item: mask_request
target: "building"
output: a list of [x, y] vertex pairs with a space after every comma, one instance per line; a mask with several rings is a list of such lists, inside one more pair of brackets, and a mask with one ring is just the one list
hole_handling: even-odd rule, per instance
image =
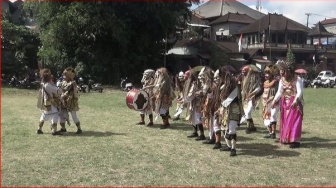
[[315, 56], [317, 60], [316, 62], [314, 57], [314, 66], [316, 70], [316, 71], [329, 70], [336, 71], [336, 43], [335, 38], [336, 35], [332, 33], [327, 31], [327, 29], [323, 26], [322, 22], [318, 22], [314, 28], [309, 32], [308, 36], [310, 36], [310, 40], [309, 42], [315, 46], [317, 50], [316, 51]]
[[321, 22], [321, 23], [325, 28], [328, 32], [335, 34], [336, 34], [336, 18], [332, 18], [334, 19], [326, 19], [322, 21]]
[[200, 15], [207, 20], [212, 21], [216, 19], [221, 16], [223, 16], [229, 13], [234, 13], [245, 14], [253, 18], [254, 19], [258, 19], [265, 15], [264, 14], [249, 7], [235, 0], [210, 0], [194, 10], [194, 12]]
[[230, 12], [226, 14], [217, 18], [209, 23], [208, 25], [211, 26], [211, 39], [218, 41], [225, 41], [230, 40], [230, 38], [236, 34], [239, 30], [248, 25], [256, 21], [255, 20], [255, 19], [245, 14], [241, 14], [237, 12], [235, 13], [230, 13]]
[[264, 14], [249, 7], [235, 0], [210, 0], [194, 10], [193, 12], [201, 16], [203, 19], [208, 21], [211, 27], [210, 31], [211, 35], [210, 34], [210, 39], [215, 40], [222, 40], [224, 36], [224, 38], [228, 38], [232, 35], [237, 33], [238, 30], [247, 25], [251, 23], [255, 20], [261, 18]]

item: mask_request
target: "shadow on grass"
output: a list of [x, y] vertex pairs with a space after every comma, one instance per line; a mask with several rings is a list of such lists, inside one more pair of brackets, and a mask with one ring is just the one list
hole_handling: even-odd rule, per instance
[[307, 137], [309, 138], [304, 137], [302, 138], [301, 139], [301, 148], [336, 148], [336, 144], [335, 140], [333, 140], [317, 137]]
[[115, 133], [107, 131], [107, 132], [90, 131], [87, 131], [83, 130], [83, 133], [79, 134], [75, 134], [75, 132], [67, 132], [67, 133], [60, 136], [78, 136], [85, 137], [83, 136], [90, 137], [105, 137], [117, 135], [117, 136], [120, 135], [126, 135], [126, 133]]
[[170, 128], [174, 130], [190, 131], [191, 133], [193, 130], [193, 126], [189, 123], [175, 122], [177, 123], [173, 122], [169, 124], [171, 124], [171, 127]]
[[300, 154], [299, 152], [294, 150], [277, 150], [280, 148], [276, 145], [258, 143], [260, 144], [237, 144], [238, 149], [239, 151], [238, 155], [249, 155], [259, 157], [267, 157], [271, 158], [282, 157], [290, 157], [299, 156]]

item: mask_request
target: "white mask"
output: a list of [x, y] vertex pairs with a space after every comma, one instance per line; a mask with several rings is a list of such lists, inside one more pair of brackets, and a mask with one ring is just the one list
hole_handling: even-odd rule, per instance
[[217, 85], [218, 84], [220, 79], [219, 74], [219, 70], [217, 69], [214, 74], [214, 81]]

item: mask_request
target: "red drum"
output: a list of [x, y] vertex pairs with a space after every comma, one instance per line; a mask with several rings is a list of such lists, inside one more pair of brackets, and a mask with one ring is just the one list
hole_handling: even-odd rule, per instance
[[127, 94], [126, 99], [126, 103], [129, 108], [138, 111], [143, 111], [147, 106], [149, 102], [149, 96], [147, 92], [142, 90], [132, 89]]

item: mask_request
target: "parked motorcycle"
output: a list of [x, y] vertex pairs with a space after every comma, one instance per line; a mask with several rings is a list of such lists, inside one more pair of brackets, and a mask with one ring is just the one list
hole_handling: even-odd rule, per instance
[[311, 84], [310, 84], [312, 88], [315, 88], [322, 87], [322, 82], [320, 77], [315, 78], [314, 80], [312, 80]]
[[9, 87], [19, 87], [19, 83], [20, 84], [17, 78], [15, 77], [17, 76], [13, 76], [10, 80], [8, 84], [9, 84]]
[[84, 84], [78, 84], [77, 86], [77, 90], [80, 92], [85, 93], [89, 91], [88, 87], [89, 89], [88, 85]]
[[311, 86], [315, 88], [321, 87], [326, 88], [333, 88], [336, 84], [333, 80], [329, 79], [323, 80], [322, 81], [320, 77], [318, 77], [311, 82]]
[[322, 81], [322, 86], [325, 88], [333, 88], [335, 86], [335, 82], [334, 81], [330, 79], [325, 79], [327, 80]]
[[103, 92], [103, 88], [101, 84], [99, 83], [94, 83], [94, 82], [93, 80], [89, 80], [88, 87], [88, 92], [93, 91], [99, 91], [97, 92], [101, 93]]
[[121, 89], [125, 91], [129, 91], [133, 88], [133, 84], [130, 82], [129, 81], [127, 77], [125, 78], [121, 78], [121, 82], [120, 85]]
[[18, 87], [18, 88], [23, 89], [39, 89], [40, 87], [40, 82], [35, 80], [33, 81], [29, 80], [29, 78], [25, 78], [25, 79], [18, 81], [19, 82]]

